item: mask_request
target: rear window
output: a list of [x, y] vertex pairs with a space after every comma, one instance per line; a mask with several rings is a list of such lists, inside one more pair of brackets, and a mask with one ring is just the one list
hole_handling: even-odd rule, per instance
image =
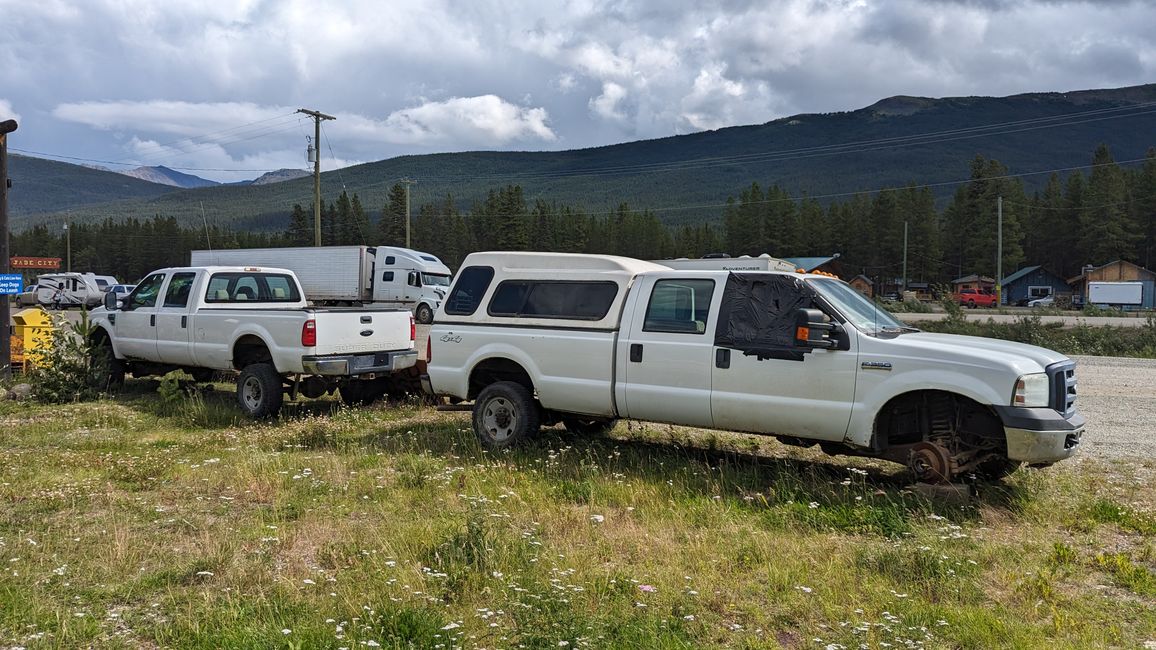
[[446, 302], [445, 311], [447, 315], [471, 315], [476, 311], [494, 276], [494, 268], [486, 266], [471, 266], [461, 271]]
[[290, 275], [280, 274], [233, 272], [214, 273], [209, 281], [205, 297], [205, 303], [274, 302], [292, 303], [300, 301], [300, 295]]
[[604, 281], [585, 282], [579, 281], [546, 281], [511, 280], [500, 283], [488, 307], [488, 313], [493, 316], [571, 319], [580, 320], [600, 320], [605, 317], [618, 291], [617, 283]]

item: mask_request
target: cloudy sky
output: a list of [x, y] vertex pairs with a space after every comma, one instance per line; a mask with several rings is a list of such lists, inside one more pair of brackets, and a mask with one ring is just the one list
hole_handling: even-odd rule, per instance
[[896, 94], [930, 96], [993, 95], [1125, 86], [1156, 81], [1156, 2], [1070, 2], [1059, 0], [531, 0], [210, 0], [0, 0], [0, 120], [15, 116], [21, 127], [10, 139], [10, 149], [95, 162], [114, 168], [161, 164], [214, 180], [237, 180], [282, 167], [305, 168], [304, 152], [313, 121], [293, 111], [312, 108], [338, 117], [323, 125], [322, 168], [327, 169], [406, 154], [474, 150], [551, 150], [580, 148], [766, 121], [798, 113], [852, 110]]

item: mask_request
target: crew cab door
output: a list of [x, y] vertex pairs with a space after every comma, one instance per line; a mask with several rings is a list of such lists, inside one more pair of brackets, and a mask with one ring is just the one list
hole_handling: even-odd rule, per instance
[[849, 336], [850, 350], [799, 348], [794, 343], [797, 309], [816, 307], [801, 279], [787, 275], [755, 274], [732, 274], [728, 279], [720, 311], [716, 352], [712, 369], [712, 410], [715, 428], [739, 431], [795, 436], [806, 439], [842, 441], [846, 433], [853, 405], [858, 354], [856, 336]]
[[713, 350], [712, 300], [722, 291], [713, 278], [642, 277], [633, 291], [639, 291], [638, 299], [634, 301], [629, 327], [625, 323], [616, 356], [620, 379], [617, 399], [620, 415], [634, 419], [708, 427], [712, 426], [711, 407], [711, 365]]
[[188, 307], [193, 286], [196, 276], [196, 272], [176, 272], [169, 278], [160, 305], [156, 310], [156, 326], [155, 330], [158, 358], [161, 362], [179, 365], [194, 365], [192, 339], [192, 317]]
[[154, 273], [140, 282], [135, 290], [125, 299], [122, 309], [111, 314], [116, 317], [114, 327], [118, 352], [125, 357], [154, 361], [157, 361], [156, 328], [157, 303], [165, 277], [165, 273]]

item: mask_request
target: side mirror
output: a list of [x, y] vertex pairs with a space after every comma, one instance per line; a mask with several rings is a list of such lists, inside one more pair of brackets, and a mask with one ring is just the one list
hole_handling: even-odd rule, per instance
[[103, 297], [103, 305], [106, 310], [111, 311], [116, 311], [119, 307], [119, 301], [116, 295], [110, 291], [105, 293]]
[[802, 308], [796, 311], [796, 322], [795, 347], [822, 349], [849, 349], [849, 343], [844, 328], [838, 324], [830, 322], [829, 318], [820, 310], [811, 308]]
[[420, 274], [415, 271], [411, 271], [408, 275], [408, 285], [415, 287], [421, 287]]

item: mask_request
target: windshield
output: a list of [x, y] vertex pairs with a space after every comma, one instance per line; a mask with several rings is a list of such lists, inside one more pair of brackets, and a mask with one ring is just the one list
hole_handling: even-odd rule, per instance
[[423, 286], [438, 286], [449, 287], [451, 283], [451, 277], [447, 275], [443, 275], [428, 273], [421, 273], [421, 279]]
[[856, 328], [868, 334], [874, 334], [886, 330], [897, 331], [911, 329], [897, 320], [888, 312], [844, 282], [831, 278], [807, 278], [808, 284], [817, 291]]

